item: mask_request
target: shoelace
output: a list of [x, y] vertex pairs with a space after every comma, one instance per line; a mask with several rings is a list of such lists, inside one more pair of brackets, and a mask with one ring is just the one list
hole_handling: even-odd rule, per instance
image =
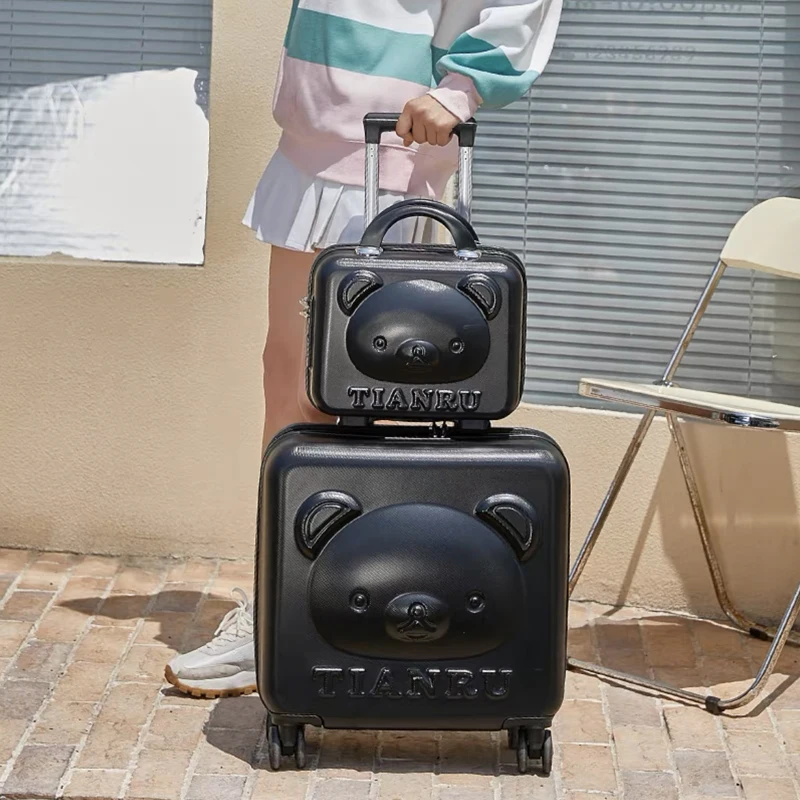
[[239, 638], [243, 635], [252, 633], [253, 626], [251, 615], [248, 608], [249, 600], [245, 591], [239, 588], [234, 588], [231, 593], [231, 597], [236, 600], [238, 606], [226, 613], [215, 632], [215, 639], [223, 641], [231, 641]]

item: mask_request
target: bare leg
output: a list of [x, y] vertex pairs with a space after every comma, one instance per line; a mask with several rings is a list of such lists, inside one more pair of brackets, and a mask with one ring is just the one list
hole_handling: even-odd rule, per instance
[[[305, 342], [306, 320], [301, 315], [300, 299], [305, 298], [313, 255], [273, 247], [269, 275], [269, 328], [264, 354], [264, 385], [266, 412], [263, 439], [264, 448], [282, 428], [294, 423], [331, 421], [310, 404], [305, 393]], [[257, 692], [255, 664], [252, 609], [245, 594], [240, 591], [237, 599], [238, 609], [224, 621], [223, 629], [205, 646], [173, 658], [165, 668], [165, 679], [182, 692], [202, 697], [222, 697]]]
[[269, 307], [269, 326], [264, 355], [264, 388], [266, 408], [263, 442], [264, 449], [279, 430], [298, 422], [332, 422], [332, 418], [316, 410], [307, 398], [305, 387], [306, 320], [301, 315], [300, 301], [308, 294], [308, 281], [314, 254], [298, 252], [273, 246], [271, 254], [268, 297]]

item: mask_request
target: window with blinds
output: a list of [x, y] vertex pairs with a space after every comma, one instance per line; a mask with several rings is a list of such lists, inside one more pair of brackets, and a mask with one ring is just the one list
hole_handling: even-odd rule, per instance
[[203, 263], [208, 146], [207, 104], [211, 33], [211, 0], [0, 0], [0, 255], [40, 256], [55, 252], [96, 259], [175, 263]]
[[[512, 248], [525, 258], [529, 282], [526, 400], [539, 403], [592, 405], [576, 393], [582, 375], [650, 381], [658, 379], [733, 224], [754, 203], [780, 194], [797, 194], [800, 185], [800, 4], [795, 0], [732, 0], [725, 2], [678, 0], [566, 0], [563, 21], [553, 59], [527, 99], [503, 111], [482, 113], [475, 168], [475, 223], [485, 241]], [[800, 288], [795, 282], [729, 269], [679, 371], [677, 383], [800, 404]]]

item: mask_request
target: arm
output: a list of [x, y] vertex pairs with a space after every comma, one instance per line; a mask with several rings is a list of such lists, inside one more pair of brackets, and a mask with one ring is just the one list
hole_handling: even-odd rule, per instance
[[440, 53], [435, 65], [435, 76], [440, 83], [426, 95], [413, 101], [406, 107], [397, 132], [409, 143], [413, 141], [445, 145], [455, 124], [471, 117], [479, 106], [502, 107], [523, 97], [544, 69], [552, 52], [564, 0], [446, 0], [434, 44]]
[[480, 3], [478, 10], [470, 0], [448, 0], [440, 29], [443, 36], [452, 40], [436, 63], [436, 77], [440, 80], [439, 87], [430, 92], [436, 97], [451, 88], [456, 91], [463, 90], [465, 78], [470, 81], [478, 97], [468, 97], [473, 114], [477, 106], [472, 104], [476, 98], [480, 105], [497, 108], [505, 106], [523, 97], [544, 69], [552, 53], [562, 8], [562, 0], [494, 0]]

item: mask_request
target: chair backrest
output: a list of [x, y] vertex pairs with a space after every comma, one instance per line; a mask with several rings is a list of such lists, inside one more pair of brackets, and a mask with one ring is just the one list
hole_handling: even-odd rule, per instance
[[800, 198], [778, 197], [763, 202], [755, 206], [742, 217], [732, 231], [719, 259], [727, 266], [758, 270], [792, 278], [800, 278]]

